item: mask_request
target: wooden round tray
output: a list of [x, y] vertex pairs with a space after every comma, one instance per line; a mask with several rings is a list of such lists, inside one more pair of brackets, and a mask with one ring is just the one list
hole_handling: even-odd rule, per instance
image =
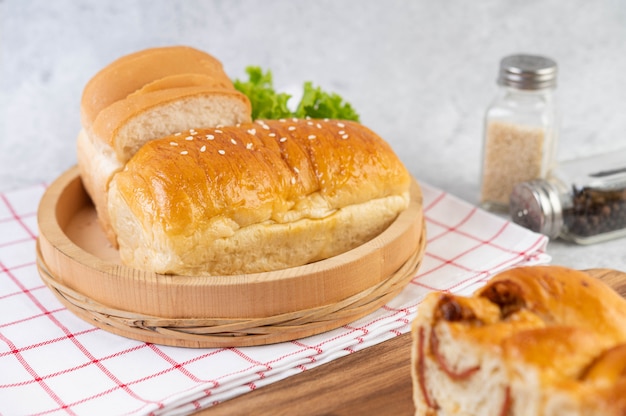
[[159, 344], [200, 348], [207, 347], [247, 346], [281, 342], [317, 334], [342, 326], [378, 309], [399, 293], [415, 275], [422, 259], [426, 243], [421, 192], [417, 181], [412, 184], [410, 206], [378, 237], [352, 250], [333, 258], [298, 267], [273, 272], [228, 276], [201, 277], [157, 274], [128, 267], [121, 263], [118, 252], [107, 241], [97, 222], [95, 210], [83, 187], [78, 171], [76, 166], [63, 174], [47, 189], [41, 200], [38, 212], [39, 237], [37, 255], [39, 273], [44, 281], [67, 308], [81, 318], [107, 331], [138, 340]]

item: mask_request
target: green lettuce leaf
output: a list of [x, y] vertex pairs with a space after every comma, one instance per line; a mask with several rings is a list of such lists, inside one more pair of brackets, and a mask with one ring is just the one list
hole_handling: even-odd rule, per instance
[[297, 117], [326, 118], [359, 121], [359, 116], [353, 108], [350, 103], [344, 102], [343, 98], [335, 93], [328, 93], [324, 91], [319, 87], [314, 88], [312, 82], [305, 82], [303, 89], [303, 96], [294, 114]]
[[351, 120], [359, 122], [359, 116], [349, 102], [344, 101], [342, 97], [335, 93], [324, 92], [320, 87], [314, 87], [312, 83], [308, 81], [304, 83], [302, 97], [294, 112], [290, 111], [287, 102], [292, 96], [288, 94], [275, 92], [271, 71], [264, 72], [259, 66], [250, 66], [245, 69], [249, 77], [248, 81], [234, 80], [233, 84], [236, 89], [246, 95], [250, 100], [252, 108], [252, 119], [277, 119], [289, 117], [305, 118], [306, 117]]
[[277, 93], [274, 89], [272, 79], [272, 75], [270, 71], [264, 73], [260, 67], [252, 66], [246, 68], [249, 79], [248, 81], [235, 80], [233, 83], [235, 88], [247, 96], [251, 103], [253, 120], [260, 119], [277, 119], [291, 116], [291, 112], [287, 106], [287, 102], [291, 96], [285, 93]]

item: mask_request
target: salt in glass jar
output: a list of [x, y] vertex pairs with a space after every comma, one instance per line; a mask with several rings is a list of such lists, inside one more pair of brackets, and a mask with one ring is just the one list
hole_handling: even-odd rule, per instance
[[487, 110], [485, 116], [480, 203], [483, 208], [493, 211], [508, 212], [509, 198], [514, 186], [518, 183], [546, 177], [552, 165], [558, 136], [558, 114], [554, 97], [557, 75], [557, 65], [552, 59], [533, 55], [512, 55], [501, 59], [498, 81], [499, 87], [497, 95]]

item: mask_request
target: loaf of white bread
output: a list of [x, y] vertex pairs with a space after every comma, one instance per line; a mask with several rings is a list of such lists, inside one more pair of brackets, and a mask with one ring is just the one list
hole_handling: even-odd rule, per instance
[[354, 122], [330, 120], [259, 121], [237, 126], [193, 130], [150, 142], [142, 147], [121, 172], [114, 176], [108, 190], [108, 210], [119, 243], [121, 256], [127, 264], [164, 273], [193, 274], [232, 274], [274, 270], [309, 263], [344, 252], [373, 238], [385, 229], [408, 204], [409, 175], [386, 143], [364, 126]]
[[166, 274], [201, 275], [226, 275], [271, 271], [305, 264], [337, 255], [358, 246], [380, 234], [409, 204], [410, 175], [388, 144], [366, 126], [351, 121], [294, 119], [251, 122], [249, 100], [233, 88], [217, 60], [197, 50], [182, 46], [143, 51], [120, 59], [101, 71], [86, 86], [82, 101], [82, 130], [78, 139], [78, 161], [84, 185], [96, 208], [100, 222], [112, 244], [118, 247], [122, 262], [135, 268]]
[[121, 169], [140, 147], [148, 141], [191, 128], [213, 127], [219, 125], [231, 125], [250, 121], [251, 110], [248, 98], [236, 90], [217, 59], [207, 53], [185, 46], [174, 46], [148, 49], [121, 57], [98, 72], [85, 86], [81, 101], [81, 118], [82, 128], [78, 136], [77, 151], [78, 164], [84, 186], [95, 205], [101, 225], [111, 243], [117, 247], [116, 233], [111, 227], [107, 208], [107, 194], [108, 184], [112, 176]]
[[420, 305], [413, 323], [412, 372], [416, 415], [473, 415], [614, 416], [626, 414], [626, 301], [608, 286], [584, 272], [558, 266], [528, 266], [511, 269], [494, 277], [471, 297], [456, 296], [440, 292], [431, 292]]

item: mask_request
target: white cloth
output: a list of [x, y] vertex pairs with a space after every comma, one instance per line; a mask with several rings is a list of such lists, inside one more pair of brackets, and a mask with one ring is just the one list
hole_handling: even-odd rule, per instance
[[418, 274], [400, 294], [386, 305], [362, 319], [332, 331], [296, 341], [258, 347], [195, 349], [160, 346], [124, 338], [94, 327], [78, 318], [62, 306], [40, 279], [35, 264], [35, 246], [37, 231], [36, 211], [45, 186], [36, 186], [0, 194], [0, 415], [52, 414], [103, 415], [188, 414], [389, 339], [409, 331], [418, 304], [429, 291], [438, 290], [469, 294], [495, 273], [511, 266], [545, 263], [551, 259], [544, 253], [548, 239], [484, 211], [426, 184], [422, 184], [427, 231], [427, 248]]

